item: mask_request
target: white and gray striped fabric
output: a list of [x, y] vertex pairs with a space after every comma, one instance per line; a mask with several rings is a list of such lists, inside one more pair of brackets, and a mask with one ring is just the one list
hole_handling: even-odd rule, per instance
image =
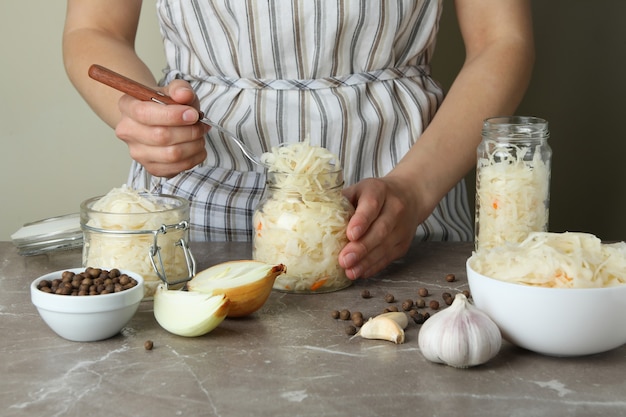
[[[383, 176], [391, 170], [423, 132], [443, 99], [442, 89], [430, 78], [429, 68], [442, 5], [441, 1], [411, 0], [157, 0], [157, 6], [167, 59], [163, 84], [177, 78], [188, 80], [199, 96], [202, 109], [208, 117], [240, 136], [254, 152], [261, 154], [279, 143], [297, 141], [307, 138], [314, 144], [324, 146], [342, 159], [347, 186], [364, 178]], [[191, 241], [242, 241], [252, 239], [251, 216], [262, 194], [265, 179], [262, 170], [250, 163], [229, 139], [212, 129], [207, 136], [208, 157], [201, 165], [170, 179], [148, 177], [140, 165], [134, 163], [129, 178], [132, 186], [181, 196], [191, 201]], [[419, 238], [431, 240], [472, 240], [473, 236], [464, 183], [460, 182], [416, 231]]]

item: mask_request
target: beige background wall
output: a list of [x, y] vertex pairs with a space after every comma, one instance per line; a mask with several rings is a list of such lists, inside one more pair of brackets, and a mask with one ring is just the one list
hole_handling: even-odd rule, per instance
[[[605, 239], [626, 240], [626, 171], [624, 167], [626, 144], [623, 131], [626, 63], [626, 27], [622, 24], [626, 11], [626, 3], [621, 0], [602, 0], [592, 3], [582, 0], [533, 0], [537, 46], [537, 62], [531, 88], [517, 113], [543, 117], [550, 121], [554, 154], [551, 212], [551, 229], [555, 231], [574, 230], [591, 232]], [[3, 23], [0, 27], [0, 51], [3, 55], [0, 70], [0, 175], [2, 187], [0, 213], [0, 240], [5, 240], [24, 223], [43, 218], [77, 211], [80, 202], [89, 197], [105, 193], [125, 181], [130, 160], [125, 145], [115, 138], [113, 132], [94, 116], [67, 80], [61, 61], [61, 36], [66, 2], [59, 0], [3, 0], [0, 5]], [[446, 87], [462, 62], [462, 46], [451, 0], [445, 0], [446, 7], [433, 72]], [[153, 2], [146, 0], [138, 40], [138, 49], [156, 75], [160, 72], [163, 62]], [[475, 178], [470, 173], [467, 184], [471, 187]]]

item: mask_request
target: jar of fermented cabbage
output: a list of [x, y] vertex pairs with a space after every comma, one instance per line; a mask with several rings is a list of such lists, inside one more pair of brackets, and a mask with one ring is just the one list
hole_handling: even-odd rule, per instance
[[253, 259], [273, 264], [284, 264], [287, 272], [278, 276], [273, 289], [295, 293], [320, 293], [336, 291], [349, 286], [351, 282], [338, 262], [338, 254], [348, 241], [346, 234], [347, 224], [354, 210], [348, 200], [342, 195], [343, 173], [341, 169], [311, 173], [276, 172], [268, 171], [265, 193], [253, 215]]
[[483, 122], [482, 140], [477, 149], [475, 237], [475, 250], [492, 248], [509, 242], [518, 243], [524, 240], [531, 232], [548, 230], [551, 167], [552, 152], [548, 143], [549, 133], [547, 121], [538, 117], [509, 116], [490, 118]]
[[104, 196], [91, 198], [81, 203], [81, 227], [83, 231], [83, 266], [126, 269], [142, 275], [145, 283], [145, 295], [147, 299], [153, 295], [158, 283], [165, 282], [174, 288], [179, 287], [195, 274], [195, 263], [188, 246], [189, 222], [189, 201], [176, 196], [141, 193], [124, 188], [115, 190]]

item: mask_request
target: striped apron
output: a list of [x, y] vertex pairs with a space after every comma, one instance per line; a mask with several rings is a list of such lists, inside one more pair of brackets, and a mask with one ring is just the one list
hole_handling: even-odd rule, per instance
[[[238, 135], [256, 154], [266, 152], [279, 143], [309, 139], [312, 144], [323, 146], [340, 157], [347, 186], [365, 178], [385, 176], [408, 151], [430, 122], [443, 99], [442, 89], [430, 76], [430, 65], [442, 4], [440, 0], [157, 0], [157, 8], [167, 61], [162, 84], [181, 78], [191, 83], [207, 116]], [[236, 145], [216, 130], [211, 130], [206, 137], [207, 158], [203, 163], [170, 179], [151, 177], [134, 161], [128, 181], [134, 187], [181, 196], [191, 201], [191, 241], [245, 241], [251, 239], [253, 212], [262, 195], [265, 179], [263, 171], [246, 159]], [[443, 199], [429, 218], [417, 228], [417, 237], [424, 240], [473, 240], [472, 223], [464, 183], [460, 182]]]

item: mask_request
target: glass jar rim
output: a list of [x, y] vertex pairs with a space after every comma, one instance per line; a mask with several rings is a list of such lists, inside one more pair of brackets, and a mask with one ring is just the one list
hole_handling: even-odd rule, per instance
[[[92, 206], [104, 196], [98, 196], [90, 198], [82, 202], [80, 206], [80, 226], [83, 231], [87, 230], [92, 232], [125, 235], [154, 234], [164, 228], [189, 228], [189, 201], [183, 198], [177, 196], [166, 194], [152, 194], [148, 192], [141, 192], [140, 195], [148, 195], [165, 201], [173, 206], [165, 209], [148, 212], [122, 213], [93, 210]], [[92, 225], [88, 223], [93, 218], [105, 216], [108, 221], [116, 222], [135, 221], [154, 215], [170, 218], [171, 221], [161, 222], [153, 222], [154, 227], [150, 228], [144, 222], [144, 227], [140, 228], [110, 228]], [[183, 223], [188, 224], [183, 227]], [[180, 213], [177, 217], [176, 213]]]
[[145, 196], [149, 196], [165, 200], [172, 200], [167, 203], [174, 202], [175, 206], [164, 209], [148, 212], [126, 213], [122, 213], [106, 211], [94, 210], [91, 206], [104, 197], [104, 195], [93, 197], [83, 201], [80, 205], [81, 212], [102, 214], [105, 215], [121, 216], [146, 215], [157, 213], [159, 214], [166, 213], [173, 211], [186, 210], [189, 206], [189, 201], [183, 198], [177, 196], [166, 194], [152, 194], [148, 192], [141, 192], [140, 195]]
[[550, 135], [548, 128], [548, 124], [547, 120], [533, 116], [518, 116], [500, 116], [488, 118], [484, 120], [482, 133], [491, 139], [500, 140], [509, 140], [548, 139]]

